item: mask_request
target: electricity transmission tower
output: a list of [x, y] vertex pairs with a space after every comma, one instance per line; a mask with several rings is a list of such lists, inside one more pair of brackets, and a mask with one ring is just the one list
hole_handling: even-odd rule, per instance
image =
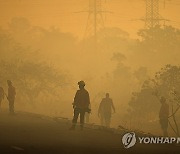
[[166, 20], [167, 21], [169, 21], [165, 19], [160, 16], [159, 11], [159, 0], [145, 0], [146, 4], [146, 14], [145, 19], [143, 19], [145, 22], [145, 27], [148, 28], [152, 28], [158, 25], [160, 25], [160, 22], [163, 21], [164, 21], [164, 25]]
[[103, 13], [107, 12], [105, 11], [103, 11], [102, 4], [102, 0], [89, 0], [89, 10], [87, 11], [88, 13], [88, 17], [87, 21], [86, 28], [84, 36], [84, 38], [93, 37], [94, 37], [94, 42], [97, 43], [97, 32], [102, 28], [104, 28], [104, 20]]
[[76, 13], [81, 13], [83, 12], [88, 13], [88, 17], [86, 25], [86, 27], [83, 38], [85, 39], [86, 38], [92, 38], [94, 43], [94, 47], [96, 48], [98, 39], [98, 31], [103, 28], [104, 28], [104, 13], [108, 13], [108, 11], [104, 11], [103, 7], [102, 7], [104, 2], [105, 4], [106, 0], [89, 0], [89, 4], [88, 8], [89, 7], [87, 11], [83, 11], [75, 12]]

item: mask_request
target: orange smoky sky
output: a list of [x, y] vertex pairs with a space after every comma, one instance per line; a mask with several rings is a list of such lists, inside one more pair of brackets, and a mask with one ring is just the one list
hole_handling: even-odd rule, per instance
[[[11, 18], [16, 17], [24, 17], [28, 19], [32, 25], [39, 26], [47, 28], [52, 26], [59, 27], [61, 31], [66, 32], [70, 32], [77, 36], [81, 38], [85, 30], [87, 21], [88, 13], [84, 11], [88, 11], [89, 0], [0, 0], [0, 27], [7, 27], [9, 22], [10, 22]], [[104, 14], [105, 26], [110, 27], [118, 27], [130, 33], [131, 37], [135, 37], [138, 29], [143, 28], [144, 24], [141, 20], [145, 15], [145, 0], [102, 0], [102, 3], [104, 10], [112, 12]], [[179, 14], [180, 6], [180, 0], [166, 0], [166, 5], [164, 9], [164, 0], [160, 0], [160, 12], [161, 16], [170, 20], [171, 21], [165, 24], [170, 24], [176, 27], [180, 27], [180, 18]], [[75, 13], [79, 11], [81, 13]]]

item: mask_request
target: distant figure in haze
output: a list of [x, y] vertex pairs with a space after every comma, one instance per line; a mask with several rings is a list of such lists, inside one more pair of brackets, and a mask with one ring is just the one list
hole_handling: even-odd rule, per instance
[[84, 124], [84, 120], [85, 112], [90, 112], [90, 109], [88, 108], [90, 103], [90, 100], [88, 91], [84, 88], [85, 86], [85, 82], [83, 81], [79, 81], [78, 83], [79, 87], [79, 91], [78, 89], [75, 95], [73, 104], [74, 112], [74, 116], [72, 122], [72, 128], [71, 126], [70, 130], [74, 130], [76, 126], [78, 118], [79, 114], [80, 116], [80, 122], [81, 130], [83, 130]]
[[169, 110], [169, 106], [166, 102], [166, 99], [163, 97], [161, 97], [160, 102], [161, 102], [161, 106], [159, 114], [160, 123], [163, 133], [164, 136], [168, 136], [168, 130], [167, 132], [168, 126], [168, 122]]
[[106, 93], [106, 98], [103, 98], [99, 106], [98, 113], [99, 118], [100, 116], [101, 121], [101, 125], [103, 126], [110, 127], [111, 120], [112, 110], [112, 108], [115, 114], [115, 107], [114, 107], [112, 99], [109, 97], [109, 93]]
[[16, 92], [15, 88], [12, 84], [12, 81], [8, 80], [7, 79], [8, 89], [8, 94], [7, 98], [9, 102], [9, 112], [10, 114], [14, 114], [14, 105]]
[[0, 111], [1, 109], [1, 103], [4, 98], [4, 91], [2, 87], [0, 87]]

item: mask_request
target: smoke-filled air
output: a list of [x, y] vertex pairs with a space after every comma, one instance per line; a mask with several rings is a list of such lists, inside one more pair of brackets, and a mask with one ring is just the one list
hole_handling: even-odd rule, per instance
[[[36, 145], [40, 146], [39, 154], [43, 148], [48, 148], [47, 153], [53, 153], [49, 147], [54, 146], [55, 154], [58, 150], [58, 143], [48, 142], [50, 140], [59, 142], [60, 146], [64, 147], [62, 153], [71, 153], [68, 147], [73, 147], [75, 153], [92, 153], [93, 151], [87, 151], [88, 147], [96, 150], [95, 152], [100, 153], [101, 145], [104, 149], [105, 153], [113, 153], [111, 148], [117, 152], [117, 144], [110, 143], [113, 137], [107, 135], [115, 133], [120, 134], [128, 131], [132, 131], [141, 134], [151, 134], [157, 136], [171, 136], [178, 137], [180, 133], [180, 39], [180, 0], [124, 0], [0, 0], [0, 137], [6, 129], [10, 132], [4, 135], [5, 141], [0, 140], [5, 153], [27, 152], [32, 153], [36, 153]], [[26, 131], [30, 134], [36, 133], [40, 136], [35, 142]], [[13, 138], [9, 147], [10, 134], [20, 134]], [[99, 144], [93, 145], [94, 139], [97, 138]], [[21, 143], [21, 140], [28, 140], [29, 136], [31, 141]], [[80, 148], [81, 141], [83, 143], [85, 151]], [[59, 133], [64, 131], [65, 135], [58, 137]], [[53, 133], [46, 137], [46, 131]], [[20, 138], [16, 143], [15, 139], [19, 136]], [[57, 138], [63, 138], [60, 143]], [[119, 148], [121, 139], [119, 136]], [[80, 134], [84, 133], [82, 139]], [[74, 135], [72, 140], [68, 135], [72, 137]], [[106, 143], [110, 148], [106, 147]]]

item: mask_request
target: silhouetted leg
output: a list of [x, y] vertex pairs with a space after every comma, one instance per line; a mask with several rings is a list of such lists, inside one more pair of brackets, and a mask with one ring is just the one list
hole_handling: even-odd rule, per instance
[[101, 122], [101, 126], [104, 126], [104, 118], [101, 114], [100, 118]]
[[81, 111], [80, 114], [80, 124], [82, 130], [84, 126], [84, 123], [85, 111]]
[[78, 119], [79, 114], [79, 110], [78, 109], [74, 109], [74, 114], [72, 122], [72, 127], [70, 128], [71, 130], [75, 129], [76, 124]]
[[168, 137], [168, 133], [167, 129], [164, 129], [163, 131], [163, 135], [166, 137]]
[[163, 132], [163, 136], [167, 137], [168, 135], [168, 130], [167, 132], [168, 126], [168, 119], [166, 118], [162, 118], [164, 119], [160, 119], [160, 124]]
[[85, 113], [85, 119], [86, 123], [89, 123], [89, 118], [90, 114], [89, 113]]
[[107, 118], [106, 123], [106, 127], [110, 128], [108, 127], [110, 127], [111, 118]]
[[1, 104], [2, 100], [0, 98], [0, 112], [1, 110]]
[[105, 121], [105, 126], [108, 127], [108, 118], [106, 116]]
[[109, 113], [105, 113], [107, 114], [104, 116], [105, 121], [105, 125], [106, 127], [110, 127], [110, 125], [111, 115]]
[[14, 100], [9, 100], [9, 110], [10, 114], [14, 114]]
[[168, 130], [167, 132], [168, 126], [168, 119], [166, 119], [168, 118], [164, 119], [164, 128], [163, 132], [165, 133], [163, 133], [166, 138], [168, 135]]

